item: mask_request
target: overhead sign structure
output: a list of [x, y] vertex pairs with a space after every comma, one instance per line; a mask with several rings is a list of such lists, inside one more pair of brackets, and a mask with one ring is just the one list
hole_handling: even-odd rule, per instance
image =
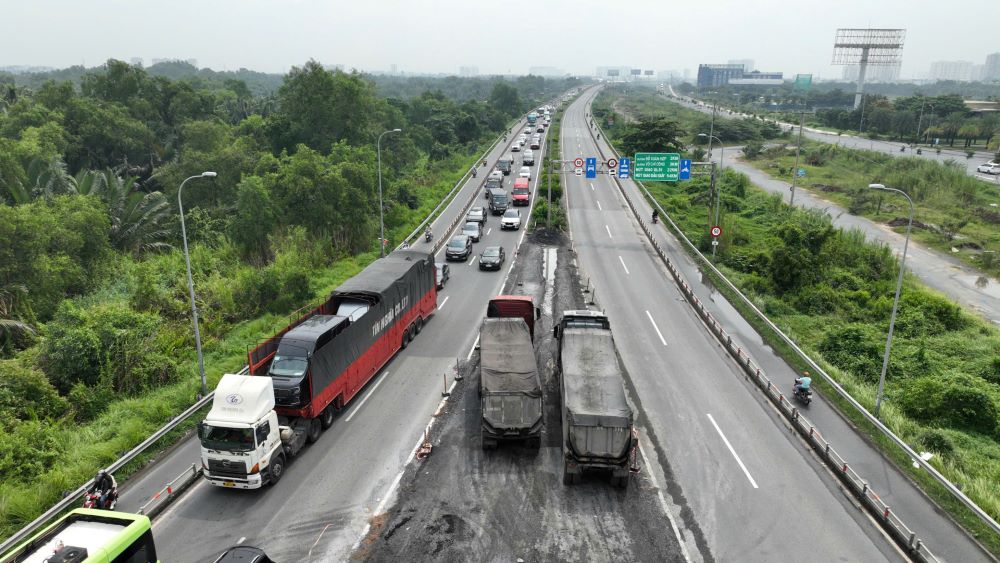
[[635, 156], [633, 178], [640, 181], [650, 181], [675, 182], [679, 180], [680, 170], [680, 153], [637, 153]]
[[629, 158], [624, 157], [619, 161], [618, 176], [621, 179], [626, 179], [630, 176], [631, 170], [631, 162]]
[[680, 159], [680, 168], [678, 176], [679, 180], [690, 180], [691, 176], [692, 161], [689, 159]]
[[721, 236], [722, 232], [722, 230], [720, 226], [713, 226], [710, 231], [711, 236], [716, 238]]
[[614, 158], [609, 158], [606, 163], [609, 169], [610, 168], [616, 168], [618, 164], [618, 160]]
[[583, 167], [584, 163], [583, 159], [579, 157], [576, 157], [573, 162], [575, 167], [579, 168]]
[[597, 161], [596, 157], [587, 157], [586, 162], [585, 174], [586, 178], [591, 179], [596, 178]]

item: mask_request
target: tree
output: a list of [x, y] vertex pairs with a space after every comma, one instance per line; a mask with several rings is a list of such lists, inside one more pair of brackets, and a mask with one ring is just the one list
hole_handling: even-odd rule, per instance
[[109, 236], [111, 244], [117, 249], [135, 254], [170, 248], [169, 244], [163, 241], [172, 234], [167, 226], [171, 213], [171, 208], [165, 197], [158, 191], [147, 193], [137, 190], [134, 177], [121, 178], [110, 169], [103, 172], [102, 188], [99, 193], [106, 204], [111, 221]]
[[683, 145], [678, 139], [685, 133], [675, 121], [662, 117], [640, 121], [636, 124], [629, 125], [622, 137], [621, 143], [625, 154], [634, 154], [640, 152], [681, 152]]
[[269, 237], [274, 230], [276, 223], [275, 209], [269, 191], [265, 188], [263, 178], [251, 176], [243, 179], [237, 187], [237, 197], [236, 210], [229, 228], [229, 235], [246, 259], [257, 264], [264, 264], [271, 256]]
[[517, 115], [521, 112], [522, 104], [517, 89], [505, 82], [499, 82], [494, 85], [489, 97], [489, 104], [500, 111], [509, 116]]

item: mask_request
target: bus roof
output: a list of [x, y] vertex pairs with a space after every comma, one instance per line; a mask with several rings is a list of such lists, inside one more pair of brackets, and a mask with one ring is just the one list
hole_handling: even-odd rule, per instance
[[15, 556], [10, 561], [17, 563], [41, 563], [50, 558], [60, 545], [86, 549], [88, 557], [82, 561], [111, 561], [125, 548], [129, 546], [143, 534], [151, 529], [150, 521], [146, 516], [89, 509], [75, 509], [11, 553], [3, 554], [3, 557]]

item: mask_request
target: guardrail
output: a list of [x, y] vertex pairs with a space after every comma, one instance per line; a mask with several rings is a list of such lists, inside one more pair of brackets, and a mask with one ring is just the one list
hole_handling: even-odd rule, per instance
[[[903, 440], [896, 435], [852, 396], [831, 376], [772, 321], [720, 271], [701, 253], [660, 205], [642, 182], [633, 180], [645, 195], [648, 202], [657, 208], [675, 236], [686, 246], [688, 251], [701, 265], [711, 270], [739, 300], [753, 311], [754, 315], [781, 339], [814, 372], [820, 375], [843, 399], [847, 401], [871, 424], [900, 448], [908, 456], [917, 463], [956, 498], [994, 531], [1000, 534], [1000, 524], [969, 498], [955, 485], [924, 459]], [[621, 157], [609, 141], [608, 145], [617, 157]], [[618, 185], [624, 196], [628, 199], [627, 193]], [[638, 215], [641, 223], [642, 216]]]
[[[636, 206], [617, 178], [612, 176], [614, 182], [661, 260], [666, 266], [689, 302], [717, 338], [737, 361], [743, 370], [789, 420], [792, 425], [825, 460], [838, 476], [897, 542], [913, 556], [922, 561], [931, 562], [939, 561], [923, 542], [875, 492], [868, 484], [831, 445], [784, 395], [779, 386], [774, 385], [765, 374], [740, 347], [735, 345], [732, 338], [711, 314], [657, 241], [650, 227], [643, 219]], [[835, 385], [838, 391], [846, 395], [845, 391], [809, 358], [708, 261], [684, 234], [641, 182], [635, 181], [645, 195], [674, 229], [675, 233], [688, 245], [693, 255], [706, 265], [777, 332], [820, 374]], [[592, 130], [587, 128], [603, 159], [604, 153]], [[621, 156], [608, 141], [609, 147], [617, 158]], [[863, 410], [860, 405], [850, 396], [851, 403]], [[913, 457], [920, 460], [914, 451]], [[603, 132], [597, 123], [598, 130]]]
[[200, 476], [202, 475], [202, 468], [193, 463], [189, 468], [167, 484], [138, 509], [137, 513], [152, 518], [158, 514], [177, 496], [178, 496]]
[[[167, 434], [212, 402], [214, 395], [214, 390], [196, 402], [156, 431], [152, 435], [107, 467], [106, 471], [112, 474], [134, 460]], [[67, 495], [60, 501], [19, 531], [0, 543], [0, 555], [6, 552], [47, 524], [51, 520], [64, 511], [74, 507], [80, 500], [84, 494], [93, 484], [93, 478]], [[244, 374], [249, 370], [245, 367], [237, 373]]]

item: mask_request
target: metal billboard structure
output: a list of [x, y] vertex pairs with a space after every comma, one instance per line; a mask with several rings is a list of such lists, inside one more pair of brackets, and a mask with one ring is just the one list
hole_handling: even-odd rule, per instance
[[901, 53], [906, 33], [906, 29], [868, 28], [839, 28], [836, 33], [832, 65], [852, 65], [857, 64], [859, 68], [857, 89], [855, 97], [854, 108], [858, 108], [861, 103], [866, 72], [868, 65], [881, 66], [898, 65], [901, 61]]

